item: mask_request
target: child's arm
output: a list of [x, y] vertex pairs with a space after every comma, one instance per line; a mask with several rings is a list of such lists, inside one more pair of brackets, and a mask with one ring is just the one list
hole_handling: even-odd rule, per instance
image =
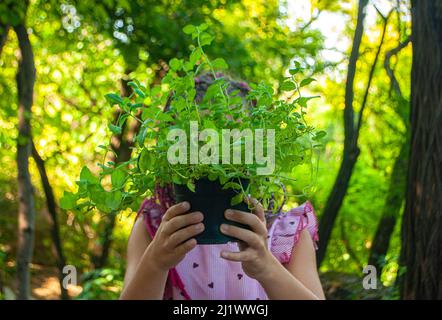
[[306, 230], [302, 232], [299, 240], [293, 250], [290, 262], [284, 267], [268, 249], [267, 244], [267, 230], [265, 221], [264, 210], [254, 199], [255, 205], [252, 211], [255, 215], [235, 210], [226, 210], [226, 218], [250, 226], [252, 230], [228, 225], [223, 225], [221, 231], [226, 234], [237, 238], [243, 241], [239, 243], [240, 252], [222, 251], [220, 256], [228, 260], [241, 262], [244, 272], [249, 276], [259, 281], [270, 299], [324, 299], [324, 295], [320, 283], [316, 267], [316, 260], [314, 247], [310, 236]]
[[196, 244], [196, 239], [191, 238], [205, 229], [201, 222], [203, 218], [202, 214], [197, 212], [187, 213], [189, 207], [188, 203], [181, 203], [172, 207], [166, 212], [153, 240], [151, 240], [148, 234], [141, 218], [137, 219], [134, 225], [128, 244], [127, 267], [124, 283], [124, 287], [119, 299], [144, 299], [149, 300], [162, 299], [169, 269], [175, 266], [178, 262], [182, 260], [187, 253], [194, 248]]
[[162, 298], [167, 277], [167, 270], [162, 270], [154, 267], [153, 261], [149, 256], [151, 250], [147, 250], [151, 241], [144, 224], [142, 216], [140, 216], [135, 223], [130, 236], [128, 244], [127, 257], [127, 267], [124, 282], [123, 290], [119, 299], [162, 299]]
[[297, 243], [293, 249], [290, 261], [287, 265], [283, 266], [277, 261], [272, 269], [259, 280], [268, 295], [269, 299], [325, 299], [323, 291], [317, 271], [315, 251], [311, 237], [307, 230], [303, 230]]

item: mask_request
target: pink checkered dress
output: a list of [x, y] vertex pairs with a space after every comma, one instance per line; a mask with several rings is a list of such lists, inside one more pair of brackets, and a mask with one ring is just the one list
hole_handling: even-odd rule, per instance
[[[221, 250], [238, 251], [238, 246], [236, 242], [231, 242], [226, 244], [204, 245], [198, 245], [191, 251], [184, 258], [176, 267], [169, 270], [164, 296], [164, 299], [175, 300], [244, 300], [269, 299], [258, 281], [247, 276], [242, 270], [241, 263], [226, 260], [220, 257]], [[307, 202], [289, 211], [278, 214], [268, 225], [268, 248], [282, 264], [288, 263], [294, 246], [297, 242], [302, 230], [307, 229], [316, 245], [318, 239], [317, 230], [317, 220], [311, 202]], [[153, 198], [144, 201], [138, 213], [143, 215], [149, 235], [153, 238], [160, 223], [162, 215], [173, 201], [162, 201], [161, 204]]]

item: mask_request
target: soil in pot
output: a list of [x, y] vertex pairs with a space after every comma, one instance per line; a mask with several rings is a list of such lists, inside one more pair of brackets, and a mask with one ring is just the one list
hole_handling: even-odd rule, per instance
[[[250, 230], [248, 226], [231, 221], [226, 219], [224, 213], [229, 208], [246, 212], [250, 212], [246, 203], [242, 203], [232, 206], [230, 203], [231, 199], [237, 194], [237, 191], [230, 189], [223, 190], [219, 181], [211, 181], [204, 178], [195, 182], [195, 193], [188, 189], [186, 185], [180, 185], [174, 184], [174, 189], [175, 197], [177, 202], [188, 201], [191, 206], [190, 212], [201, 211], [204, 216], [203, 222], [205, 226], [205, 230], [200, 234], [195, 237], [198, 244], [220, 244], [232, 241], [238, 241], [238, 239], [222, 234], [219, 226], [223, 223], [239, 226]], [[248, 180], [241, 180], [242, 187], [246, 189], [248, 185]]]

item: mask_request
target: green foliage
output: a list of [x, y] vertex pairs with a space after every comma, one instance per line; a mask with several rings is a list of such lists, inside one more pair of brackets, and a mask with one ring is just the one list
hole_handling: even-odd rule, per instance
[[1, 26], [8, 25], [15, 26], [21, 23], [24, 19], [26, 13], [27, 7], [27, 1], [3, 0], [0, 4], [0, 35], [3, 31]]
[[118, 299], [123, 283], [123, 276], [121, 270], [105, 268], [106, 269], [99, 269], [83, 274], [81, 280], [83, 287], [83, 291], [75, 298], [78, 300], [113, 300]]
[[[221, 58], [210, 60], [205, 52], [205, 47], [209, 45], [214, 37], [205, 31], [208, 25], [204, 24], [199, 26], [188, 25], [182, 30], [196, 41], [196, 45], [188, 60], [174, 58], [169, 62], [171, 69], [163, 79], [161, 85], [148, 89], [135, 80], [129, 84], [134, 91], [129, 98], [121, 97], [116, 94], [107, 94], [106, 98], [111, 106], [118, 105], [122, 112], [117, 125], [109, 124], [110, 131], [117, 135], [121, 134], [121, 126], [127, 118], [133, 118], [141, 123], [141, 130], [135, 138], [136, 144], [136, 151], [131, 159], [118, 165], [101, 163], [98, 177], [94, 176], [87, 167], [83, 168], [78, 183], [78, 192], [74, 194], [66, 193], [61, 202], [64, 209], [88, 209], [95, 207], [106, 213], [124, 210], [135, 203], [137, 204], [153, 190], [154, 184], [163, 185], [173, 183], [187, 185], [193, 192], [195, 180], [205, 177], [219, 181], [222, 185], [238, 190], [238, 194], [232, 200], [232, 205], [241, 202], [244, 196], [249, 194], [259, 199], [267, 206], [273, 193], [282, 194], [280, 186], [288, 177], [294, 167], [309, 160], [314, 140], [316, 149], [322, 146], [317, 142], [325, 135], [324, 131], [315, 132], [313, 128], [306, 123], [304, 118], [307, 101], [314, 97], [302, 97], [299, 89], [314, 80], [310, 78], [302, 79], [299, 84], [292, 73], [282, 85], [282, 90], [293, 93], [289, 98], [282, 100], [276, 96], [272, 87], [264, 82], [251, 85], [252, 89], [244, 100], [235, 92], [227, 93], [228, 80], [217, 76], [217, 72], [228, 67], [225, 61]], [[168, 158], [170, 149], [176, 143], [167, 136], [171, 128], [180, 129], [188, 134], [192, 122], [197, 123], [200, 131], [209, 128], [214, 130], [222, 137], [222, 129], [239, 130], [271, 129], [275, 131], [275, 169], [273, 173], [265, 175], [259, 175], [259, 169], [262, 164], [244, 162], [247, 149], [246, 141], [239, 136], [228, 142], [230, 151], [237, 146], [241, 151], [242, 159], [241, 164], [227, 164], [222, 161], [221, 151], [215, 162], [192, 164], [190, 158], [192, 140], [186, 141], [185, 153], [186, 163], [171, 163]], [[206, 70], [212, 74], [214, 81], [209, 87], [202, 102], [196, 103], [194, 99], [196, 94], [194, 77]], [[102, 186], [103, 178], [111, 175], [111, 183], [107, 190]], [[245, 190], [238, 182], [243, 178], [250, 180], [250, 184]], [[161, 110], [168, 99], [171, 91], [170, 109], [166, 111]], [[264, 136], [263, 147], [273, 142]], [[216, 142], [218, 146], [217, 150], [222, 150], [222, 139]], [[141, 119], [136, 115], [141, 107]], [[143, 107], [146, 100], [150, 103]], [[74, 204], [73, 197], [78, 197]], [[204, 144], [200, 141], [198, 147]]]

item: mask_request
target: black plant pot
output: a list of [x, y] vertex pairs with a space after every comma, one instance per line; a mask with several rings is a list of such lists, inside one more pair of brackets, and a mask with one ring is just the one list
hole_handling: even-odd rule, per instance
[[[237, 191], [230, 189], [223, 190], [219, 181], [211, 181], [204, 178], [195, 182], [195, 193], [188, 189], [186, 185], [180, 185], [174, 184], [174, 189], [175, 197], [177, 202], [188, 201], [191, 206], [190, 212], [200, 211], [204, 216], [204, 220], [205, 230], [200, 234], [195, 237], [198, 244], [219, 244], [226, 243], [230, 241], [238, 241], [238, 239], [222, 234], [219, 226], [223, 223], [239, 226], [245, 228], [250, 229], [248, 226], [234, 222], [225, 218], [225, 210], [229, 208], [246, 212], [250, 212], [246, 203], [242, 203], [232, 206], [230, 203], [231, 199], [237, 194]], [[248, 180], [241, 180], [242, 187], [246, 189], [248, 185]]]

